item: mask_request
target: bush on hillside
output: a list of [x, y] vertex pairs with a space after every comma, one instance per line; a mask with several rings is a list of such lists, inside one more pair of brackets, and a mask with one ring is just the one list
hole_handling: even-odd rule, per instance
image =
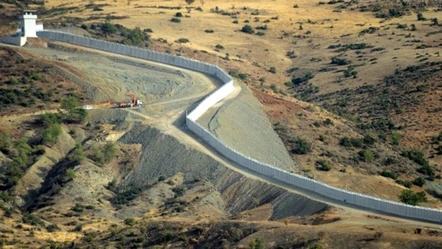
[[425, 192], [415, 192], [409, 189], [405, 189], [403, 190], [402, 190], [399, 196], [399, 200], [404, 203], [406, 204], [413, 205], [418, 205], [419, 203], [426, 202], [427, 200], [427, 198]]
[[306, 154], [310, 152], [311, 152], [311, 144], [299, 137], [294, 137], [291, 141], [293, 145], [292, 153], [299, 154]]
[[242, 27], [241, 31], [248, 34], [253, 34], [254, 32], [254, 30], [250, 25], [246, 25]]

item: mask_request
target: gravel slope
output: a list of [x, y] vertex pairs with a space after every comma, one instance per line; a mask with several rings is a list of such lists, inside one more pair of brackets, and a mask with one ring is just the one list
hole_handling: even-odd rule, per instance
[[53, 49], [44, 49], [27, 47], [25, 49], [42, 57], [47, 60], [55, 60], [79, 71], [76, 73], [60, 72], [73, 81], [86, 87], [88, 91], [88, 97], [96, 103], [106, 101], [110, 99], [123, 100], [127, 98], [124, 95], [129, 92], [136, 94], [145, 103], [150, 103], [158, 101], [165, 101], [188, 96], [200, 92], [210, 90], [213, 86], [209, 80], [201, 74], [197, 74], [188, 70], [175, 68], [155, 63], [128, 57], [118, 56], [112, 54], [96, 53], [63, 47], [58, 45], [52, 45]]
[[180, 143], [174, 138], [168, 135], [163, 134], [157, 129], [140, 124], [137, 124], [118, 141], [125, 144], [131, 144], [136, 143], [142, 145], [142, 151], [140, 163], [124, 181], [124, 184], [128, 186], [141, 187], [155, 183], [160, 176], [168, 178], [173, 176], [180, 172], [183, 173], [183, 183], [191, 183], [198, 179], [207, 179], [220, 194], [217, 199], [225, 204], [218, 206], [224, 206], [226, 211], [231, 214], [234, 214], [266, 204], [271, 204], [273, 211], [270, 219], [282, 219], [289, 216], [308, 216], [326, 209], [328, 205], [311, 200], [302, 196], [287, 192], [287, 191], [262, 182], [250, 179], [227, 168], [208, 156], [196, 150], [191, 149]]
[[236, 150], [248, 156], [263, 162], [288, 170], [293, 170], [295, 166], [284, 145], [278, 136], [274, 131], [272, 126], [262, 109], [262, 105], [253, 95], [247, 87], [242, 87], [242, 91], [236, 98], [229, 100], [220, 107], [215, 107], [211, 109], [198, 120], [199, 123], [210, 130], [214, 134], [227, 144]]

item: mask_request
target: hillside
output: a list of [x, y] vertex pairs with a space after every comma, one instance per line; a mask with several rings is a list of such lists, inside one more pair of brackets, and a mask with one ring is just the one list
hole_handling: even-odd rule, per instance
[[[91, 248], [99, 247], [132, 248], [433, 248], [442, 247], [440, 227], [333, 207], [238, 173], [209, 155], [188, 138], [179, 117], [192, 104], [217, 86], [217, 82], [201, 74], [41, 39], [32, 39], [24, 48], [0, 47], [1, 118], [0, 167], [0, 215], [0, 245], [6, 248], [26, 247]], [[0, 1], [0, 35], [14, 32], [19, 8], [35, 8], [46, 27], [176, 54], [220, 65], [233, 76], [241, 92], [207, 114], [200, 122], [231, 146], [250, 156], [341, 188], [397, 201], [402, 191], [409, 189], [427, 198], [418, 205], [440, 208], [442, 192], [440, 172], [442, 168], [441, 69], [439, 55], [442, 33], [437, 20], [442, 18], [439, 6], [390, 1], [337, 1], [323, 2], [278, 0], [270, 2], [242, 1], [196, 1], [189, 5], [182, 1], [123, 1], [78, 2], [51, 0], [27, 5], [19, 1]], [[139, 109], [113, 109], [106, 105], [109, 100], [123, 98], [128, 91], [134, 93], [149, 105]], [[85, 103], [97, 109], [86, 112], [80, 108]]]
[[[266, 94], [255, 94], [269, 111], [275, 107], [266, 105], [267, 102], [278, 103], [281, 96], [286, 102], [277, 108], [292, 115], [268, 115], [290, 152], [298, 139], [311, 145], [311, 152], [305, 154], [295, 152], [291, 155], [307, 176], [314, 177], [336, 186], [395, 200], [404, 188], [420, 177], [432, 181], [424, 187], [431, 200], [427, 205], [439, 207], [441, 158], [440, 151], [440, 94], [438, 50], [442, 33], [437, 21], [441, 16], [437, 5], [422, 6], [391, 1], [335, 1], [325, 2], [299, 1], [295, 3], [281, 0], [277, 4], [233, 1], [213, 2], [202, 1], [187, 5], [182, 1], [152, 2], [145, 4], [136, 1], [81, 4], [59, 1], [49, 1], [40, 12], [47, 27], [150, 48], [193, 58], [211, 63], [217, 63], [252, 88]], [[313, 118], [309, 116], [303, 118], [290, 109], [299, 99], [330, 112]], [[321, 125], [327, 118], [345, 126]], [[324, 165], [333, 169], [327, 172], [316, 170]], [[298, 133], [299, 127], [308, 127], [308, 133]], [[368, 145], [359, 140], [365, 137], [370, 141]], [[354, 140], [344, 147], [339, 143]], [[418, 185], [414, 191], [423, 191]]]

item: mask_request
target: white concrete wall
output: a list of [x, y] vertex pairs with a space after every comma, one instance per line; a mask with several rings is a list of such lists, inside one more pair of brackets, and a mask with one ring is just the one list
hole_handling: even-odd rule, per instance
[[14, 37], [6, 37], [0, 38], [0, 43], [11, 44], [11, 45], [22, 46], [27, 43], [25, 42], [27, 41], [26, 37], [18, 36]]
[[45, 30], [44, 29], [44, 27], [42, 23], [38, 23], [37, 25], [36, 23], [36, 29], [35, 27], [36, 31], [36, 32], [41, 31]]
[[98, 49], [119, 54], [127, 55], [189, 69], [216, 76], [225, 84], [211, 93], [186, 115], [186, 123], [188, 128], [221, 154], [245, 168], [271, 178], [277, 181], [288, 184], [294, 187], [315, 193], [332, 200], [351, 204], [362, 208], [376, 211], [396, 216], [440, 223], [442, 223], [442, 210], [432, 209], [407, 205], [405, 204], [377, 198], [336, 188], [314, 180], [298, 175], [289, 172], [270, 165], [259, 162], [240, 153], [229, 147], [207, 130], [200, 126], [196, 121], [200, 116], [216, 103], [224, 98], [233, 91], [233, 81], [231, 77], [219, 67], [201, 62], [185, 58], [127, 46], [120, 44], [112, 44], [108, 42], [51, 31], [38, 32], [38, 36], [44, 37], [55, 40]]

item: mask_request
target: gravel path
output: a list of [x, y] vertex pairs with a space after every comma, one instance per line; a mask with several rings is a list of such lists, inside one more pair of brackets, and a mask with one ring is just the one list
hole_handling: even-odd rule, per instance
[[262, 109], [262, 105], [253, 95], [247, 87], [241, 86], [243, 91], [235, 98], [228, 101], [222, 105], [218, 104], [212, 108], [197, 121], [208, 129], [228, 145], [248, 156], [263, 162], [288, 170], [293, 170], [295, 166], [284, 145], [273, 129], [271, 124]]

